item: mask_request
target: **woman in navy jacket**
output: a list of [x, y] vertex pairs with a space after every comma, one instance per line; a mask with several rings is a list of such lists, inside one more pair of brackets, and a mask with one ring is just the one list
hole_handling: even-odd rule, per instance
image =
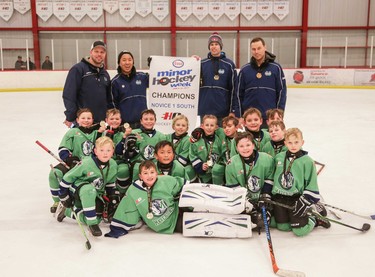
[[137, 72], [134, 63], [134, 58], [131, 52], [127, 51], [121, 51], [118, 56], [118, 67], [117, 69], [118, 73], [112, 80], [112, 93], [114, 100], [115, 107], [120, 110], [121, 114], [122, 122], [128, 122], [133, 129], [140, 127], [141, 112], [147, 109], [147, 102], [146, 93], [149, 83], [149, 78], [148, 74], [141, 72]]

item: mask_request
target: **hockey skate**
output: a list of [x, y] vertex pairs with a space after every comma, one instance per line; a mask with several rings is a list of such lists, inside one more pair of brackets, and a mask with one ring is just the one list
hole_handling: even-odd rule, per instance
[[66, 207], [64, 207], [60, 202], [59, 205], [58, 205], [55, 213], [57, 216], [57, 220], [58, 222], [62, 222], [65, 217], [66, 217], [65, 214]]
[[93, 225], [90, 225], [88, 226], [90, 231], [91, 232], [93, 236], [100, 236], [102, 235], [102, 231], [101, 230], [97, 224]]
[[54, 202], [54, 203], [50, 208], [50, 212], [52, 213], [56, 213], [57, 208], [59, 204], [59, 202]]
[[316, 223], [315, 222], [315, 227], [319, 227], [319, 226], [327, 229], [331, 227], [331, 223], [326, 219], [322, 217], [315, 217]]

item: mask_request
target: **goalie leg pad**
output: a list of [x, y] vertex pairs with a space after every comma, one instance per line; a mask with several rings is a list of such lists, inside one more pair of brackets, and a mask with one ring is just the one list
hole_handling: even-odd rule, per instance
[[237, 215], [233, 215], [213, 213], [195, 213], [185, 212], [183, 216], [183, 236], [190, 237], [208, 237], [231, 238], [248, 238], [252, 236], [252, 227], [251, 220], [250, 216], [245, 214]]
[[180, 195], [179, 207], [192, 207], [194, 212], [208, 212], [230, 214], [239, 214], [245, 210], [246, 194], [247, 193], [246, 189], [242, 187], [230, 188], [222, 186], [202, 183], [193, 183], [184, 185], [184, 186]]

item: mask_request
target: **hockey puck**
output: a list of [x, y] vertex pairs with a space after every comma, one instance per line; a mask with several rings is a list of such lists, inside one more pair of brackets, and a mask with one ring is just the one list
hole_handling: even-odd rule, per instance
[[367, 223], [364, 223], [362, 227], [363, 232], [364, 232], [368, 231], [371, 227], [371, 225]]

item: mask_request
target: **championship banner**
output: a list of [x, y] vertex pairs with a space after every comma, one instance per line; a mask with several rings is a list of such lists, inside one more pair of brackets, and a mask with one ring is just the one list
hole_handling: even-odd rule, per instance
[[180, 57], [152, 56], [152, 60], [150, 66], [149, 77], [148, 107], [154, 110], [156, 114], [156, 120], [155, 129], [166, 134], [173, 133], [172, 125], [172, 121], [175, 116], [182, 114], [188, 118], [190, 128], [196, 127], [198, 105], [198, 101], [200, 77], [200, 61], [194, 58], [188, 57]]
[[9, 20], [13, 14], [14, 9], [13, 8], [13, 2], [11, 1], [7, 1], [3, 2], [0, 2], [0, 16], [3, 20], [8, 21], [10, 21]]
[[224, 14], [224, 3], [222, 2], [209, 2], [209, 6], [208, 7], [210, 16], [216, 21]]
[[78, 22], [80, 22], [82, 18], [86, 15], [86, 4], [83, 2], [79, 1], [69, 2], [69, 11], [71, 16]]
[[104, 0], [103, 3], [103, 9], [110, 14], [112, 14], [116, 12], [119, 8], [118, 1], [108, 1]]
[[53, 2], [53, 12], [56, 17], [62, 22], [68, 17], [70, 13], [69, 10], [69, 2], [63, 1], [59, 2]]
[[280, 19], [278, 20], [283, 20], [289, 13], [289, 0], [274, 0], [273, 11], [274, 15]]
[[241, 13], [249, 22], [257, 13], [257, 1], [255, 0], [250, 0], [252, 1], [246, 0], [242, 0], [241, 5]]
[[90, 1], [86, 2], [86, 13], [89, 18], [94, 22], [95, 22], [102, 16], [103, 12], [103, 3], [100, 1]]
[[45, 22], [51, 17], [53, 13], [53, 9], [52, 2], [42, 1], [36, 1], [36, 14]]
[[24, 14], [29, 11], [31, 7], [30, 4], [30, 0], [14, 0], [14, 9], [20, 13], [20, 14]]
[[176, 13], [184, 22], [192, 13], [192, 5], [191, 1], [186, 1], [180, 0], [176, 2]]
[[140, 15], [140, 16], [145, 17], [152, 12], [152, 5], [151, 0], [137, 0], [136, 3], [135, 11]]
[[119, 12], [122, 18], [124, 18], [124, 20], [128, 22], [129, 21], [134, 17], [135, 13], [135, 1], [133, 0], [129, 1], [119, 1]]
[[202, 1], [194, 0], [196, 1], [192, 3], [192, 7], [193, 13], [199, 21], [202, 21], [208, 14], [208, 2], [206, 1]]
[[161, 22], [162, 21], [166, 18], [169, 13], [169, 0], [153, 0], [152, 3], [152, 12], [155, 17]]
[[258, 3], [257, 8], [257, 12], [263, 19], [265, 21], [272, 15], [273, 11], [273, 1], [261, 0], [259, 0]]
[[240, 13], [241, 9], [240, 3], [241, 4], [239, 1], [227, 1], [225, 2], [224, 3], [224, 12], [229, 19], [233, 21]]

